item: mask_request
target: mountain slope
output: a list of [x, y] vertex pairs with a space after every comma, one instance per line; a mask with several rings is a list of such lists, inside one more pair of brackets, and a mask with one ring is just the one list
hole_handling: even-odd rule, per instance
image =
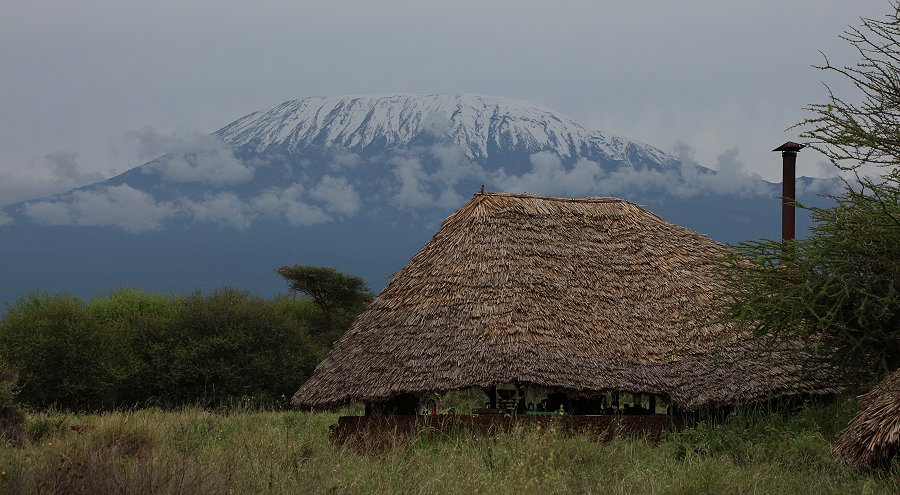
[[[165, 154], [115, 177], [67, 193], [0, 208], [0, 302], [10, 302], [23, 293], [37, 289], [85, 296], [124, 284], [162, 291], [186, 292], [229, 284], [270, 295], [285, 288], [272, 269], [279, 265], [297, 263], [329, 265], [364, 276], [376, 291], [430, 237], [442, 220], [484, 185], [488, 190], [566, 196], [619, 196], [644, 205], [664, 218], [726, 242], [779, 235], [779, 186], [741, 173], [736, 165], [717, 172], [694, 163], [685, 163], [651, 146], [586, 128], [572, 119], [528, 103], [478, 95], [394, 95], [298, 99], [254, 112], [209, 135], [190, 135], [171, 139]], [[798, 183], [801, 202], [823, 201], [814, 194], [833, 187], [827, 182], [805, 178]], [[797, 218], [802, 232], [809, 219]]]
[[576, 121], [533, 104], [504, 98], [475, 95], [389, 95], [322, 98], [306, 98], [284, 102], [268, 109], [252, 113], [220, 129], [214, 135], [233, 146], [250, 148], [258, 153], [276, 147], [292, 152], [309, 147], [337, 147], [356, 152], [372, 147], [395, 148], [414, 146], [433, 137], [441, 142], [458, 146], [469, 159], [488, 159], [497, 154], [513, 151], [535, 152], [548, 151], [566, 159], [599, 154], [612, 161], [629, 162], [629, 153], [646, 155], [646, 159], [665, 166], [673, 166], [677, 160], [653, 147], [585, 128]]

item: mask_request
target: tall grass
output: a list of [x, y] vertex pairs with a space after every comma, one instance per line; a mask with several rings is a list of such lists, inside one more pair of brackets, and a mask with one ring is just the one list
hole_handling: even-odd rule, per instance
[[853, 411], [847, 400], [832, 405], [811, 407], [789, 416], [746, 410], [722, 422], [702, 422], [653, 445], [642, 439], [620, 439], [603, 445], [581, 436], [567, 437], [552, 429], [521, 429], [495, 437], [476, 437], [461, 431], [434, 438], [423, 435], [386, 453], [364, 454], [335, 446], [328, 440], [329, 426], [337, 420], [337, 414], [240, 411], [220, 412], [192, 409], [169, 412], [154, 409], [96, 415], [34, 414], [27, 419], [27, 447], [0, 446], [0, 493], [195, 493], [200, 494], [241, 493], [608, 493], [694, 494], [699, 493], [872, 493], [900, 494], [900, 467], [888, 473], [855, 473], [836, 464], [829, 453], [835, 434]]

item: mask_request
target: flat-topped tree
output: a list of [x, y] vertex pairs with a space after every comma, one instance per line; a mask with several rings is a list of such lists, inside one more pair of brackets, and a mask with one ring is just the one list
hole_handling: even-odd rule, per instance
[[322, 312], [324, 325], [324, 334], [329, 335], [334, 335], [336, 331], [335, 322], [336, 313], [343, 311], [355, 317], [372, 299], [372, 294], [364, 280], [359, 277], [343, 273], [333, 268], [317, 266], [294, 264], [296, 265], [278, 267], [275, 271], [288, 282], [291, 291], [301, 293], [311, 297]]

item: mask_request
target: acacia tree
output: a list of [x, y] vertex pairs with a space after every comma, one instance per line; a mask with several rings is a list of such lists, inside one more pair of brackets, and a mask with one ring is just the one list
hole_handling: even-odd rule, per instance
[[900, 2], [892, 0], [890, 13], [883, 19], [861, 19], [861, 26], [848, 28], [841, 37], [855, 49], [860, 59], [854, 66], [834, 65], [823, 52], [824, 64], [815, 68], [836, 75], [856, 88], [853, 100], [838, 96], [826, 82], [828, 102], [808, 105], [805, 109], [814, 115], [795, 126], [803, 129], [801, 137], [810, 140], [809, 145], [821, 152], [837, 167], [846, 170], [853, 170], [867, 164], [896, 170], [900, 153], [900, 62]]
[[835, 65], [823, 54], [826, 62], [817, 68], [851, 82], [856, 94], [844, 99], [828, 89], [828, 102], [805, 107], [813, 116], [798, 124], [802, 137], [840, 169], [851, 172], [854, 181], [847, 181], [833, 208], [810, 208], [814, 223], [809, 238], [787, 242], [764, 240], [738, 244], [735, 254], [724, 261], [722, 271], [733, 290], [725, 295], [725, 319], [753, 329], [756, 334], [804, 340], [826, 355], [878, 375], [900, 368], [900, 168], [900, 1], [891, 1], [892, 11], [883, 19], [862, 19], [861, 26], [848, 29], [842, 37], [855, 48], [861, 60], [854, 66]]
[[294, 264], [296, 265], [278, 267], [275, 271], [288, 282], [291, 291], [305, 294], [312, 298], [322, 312], [324, 331], [329, 340], [328, 345], [339, 336], [372, 299], [373, 295], [362, 278], [340, 272], [335, 268]]

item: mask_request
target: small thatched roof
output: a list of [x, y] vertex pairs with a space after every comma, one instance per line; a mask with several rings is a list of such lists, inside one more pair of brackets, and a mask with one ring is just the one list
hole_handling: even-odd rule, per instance
[[900, 454], [900, 369], [891, 374], [871, 391], [858, 397], [860, 410], [839, 436], [833, 452], [836, 458], [847, 464], [857, 467], [875, 466], [889, 463], [894, 455]]
[[800, 373], [793, 353], [786, 349], [761, 354], [715, 323], [716, 294], [723, 289], [714, 273], [713, 260], [728, 247], [690, 230], [667, 222], [637, 204], [614, 198], [572, 199], [482, 192], [445, 220], [437, 233], [393, 278], [293, 397], [293, 405], [322, 408], [356, 401], [380, 401], [405, 393], [437, 392], [516, 381], [587, 394], [613, 389], [666, 395], [685, 408], [801, 392], [828, 393], [836, 390]]

